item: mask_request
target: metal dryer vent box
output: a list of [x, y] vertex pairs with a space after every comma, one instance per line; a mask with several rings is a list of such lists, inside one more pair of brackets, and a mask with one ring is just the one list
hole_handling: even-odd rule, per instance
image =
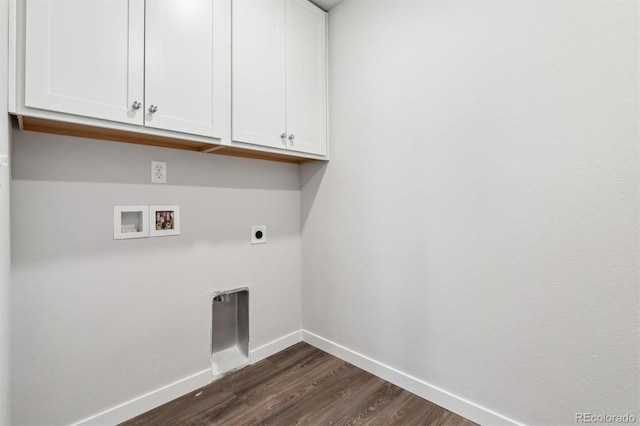
[[219, 378], [248, 364], [249, 358], [249, 292], [247, 287], [228, 291], [214, 293], [212, 301], [211, 356], [212, 371], [214, 378]]

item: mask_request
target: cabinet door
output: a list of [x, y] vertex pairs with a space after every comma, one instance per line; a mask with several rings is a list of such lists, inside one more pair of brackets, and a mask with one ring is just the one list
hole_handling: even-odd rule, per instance
[[286, 132], [285, 107], [285, 8], [283, 0], [234, 0], [232, 4], [232, 50], [233, 72], [232, 95], [233, 99], [232, 114], [232, 137], [235, 141], [279, 148], [285, 148], [285, 143], [281, 135]]
[[289, 137], [293, 135], [288, 144], [288, 149], [313, 154], [326, 155], [326, 108], [326, 13], [306, 0], [286, 0], [286, 19], [287, 23], [286, 46], [286, 96], [287, 128]]
[[221, 118], [220, 109], [225, 100], [226, 52], [220, 49], [220, 41], [227, 27], [224, 13], [230, 13], [227, 0], [146, 0], [145, 77], [145, 126], [206, 136], [221, 137]]
[[136, 102], [143, 104], [144, 0], [27, 0], [26, 9], [25, 105], [29, 107], [135, 124], [143, 124], [142, 109], [137, 111], [131, 106]]

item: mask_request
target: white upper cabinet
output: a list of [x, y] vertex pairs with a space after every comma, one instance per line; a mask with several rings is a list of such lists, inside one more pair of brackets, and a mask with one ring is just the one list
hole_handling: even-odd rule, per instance
[[145, 126], [207, 136], [220, 137], [224, 123], [226, 103], [226, 65], [225, 48], [223, 44], [226, 19], [226, 14], [231, 13], [223, 0], [146, 0], [145, 55]]
[[25, 106], [134, 124], [143, 124], [143, 114], [130, 108], [136, 102], [143, 103], [144, 37], [144, 0], [28, 0], [26, 6]]
[[232, 86], [232, 123], [232, 140], [277, 148], [285, 148], [285, 139], [280, 136], [286, 132], [285, 77], [285, 12], [283, 0], [234, 0], [232, 4], [232, 61], [233, 65]]
[[301, 159], [327, 160], [327, 116], [326, 13], [307, 0], [9, 0], [9, 112], [23, 118], [18, 122], [23, 129], [179, 148], [205, 152], [297, 162]]
[[288, 141], [288, 149], [322, 155], [326, 155], [327, 101], [326, 78], [326, 13], [306, 0], [286, 0], [287, 31], [286, 36], [286, 101]]
[[230, 6], [227, 0], [26, 0], [25, 106], [35, 108], [197, 135], [221, 138], [229, 119], [227, 66], [228, 60], [228, 17]]
[[232, 140], [238, 142], [291, 150], [309, 154], [326, 155], [326, 13], [306, 0], [233, 0], [232, 41], [233, 83]]

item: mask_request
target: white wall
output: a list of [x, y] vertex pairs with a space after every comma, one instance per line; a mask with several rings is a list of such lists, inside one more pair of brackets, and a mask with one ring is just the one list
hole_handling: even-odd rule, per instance
[[[9, 205], [10, 201], [9, 197], [10, 175], [9, 169], [0, 163], [0, 425], [10, 425], [10, 341], [9, 315], [10, 311], [10, 210]], [[11, 134], [7, 109], [8, 31], [6, 25], [0, 25], [0, 162], [9, 160], [1, 157], [9, 153], [10, 138]], [[0, 23], [8, 22], [8, 1], [0, 0]]]
[[[300, 297], [301, 263], [299, 166], [27, 132], [14, 131], [12, 198], [12, 339], [12, 387], [13, 425], [66, 424], [86, 418], [143, 394], [209, 368], [211, 292], [250, 285], [251, 351], [301, 328]], [[113, 241], [113, 205], [179, 204], [181, 208], [181, 236]], [[168, 185], [150, 185], [150, 160], [168, 161]], [[268, 244], [250, 246], [250, 225], [268, 225]]]
[[637, 0], [473, 1], [346, 0], [330, 12], [329, 24], [331, 161], [325, 168], [312, 163], [303, 167], [302, 213], [303, 233], [303, 329], [524, 424], [575, 424], [575, 412], [639, 415], [638, 232], [638, 4]]

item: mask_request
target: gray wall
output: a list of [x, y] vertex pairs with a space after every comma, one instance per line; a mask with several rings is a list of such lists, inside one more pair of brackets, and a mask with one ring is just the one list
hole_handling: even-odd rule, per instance
[[[251, 350], [301, 328], [301, 268], [299, 166], [27, 132], [14, 131], [12, 199], [12, 257], [13, 288], [12, 305], [12, 368], [13, 424], [69, 424], [208, 368], [210, 348], [210, 294], [220, 290], [250, 285]], [[182, 236], [113, 241], [113, 205], [178, 204], [181, 209]], [[168, 162], [168, 185], [150, 185], [150, 160], [163, 160]], [[268, 225], [268, 244], [250, 246], [250, 225]]]
[[525, 424], [575, 424], [575, 412], [639, 414], [638, 223], [638, 2], [633, 0], [537, 1], [471, 1], [347, 0], [330, 12], [329, 26], [331, 150], [333, 160], [324, 168], [314, 164], [303, 166], [303, 329]]
[[[9, 189], [10, 185], [10, 174], [8, 168], [0, 164], [0, 310], [0, 425], [10, 425], [10, 328], [9, 324], [10, 300], [10, 197]], [[7, 105], [8, 31], [4, 25], [0, 25], [0, 156], [8, 154], [9, 150], [11, 132], [7, 112]], [[0, 23], [8, 22], [8, 1], [0, 0]]]

